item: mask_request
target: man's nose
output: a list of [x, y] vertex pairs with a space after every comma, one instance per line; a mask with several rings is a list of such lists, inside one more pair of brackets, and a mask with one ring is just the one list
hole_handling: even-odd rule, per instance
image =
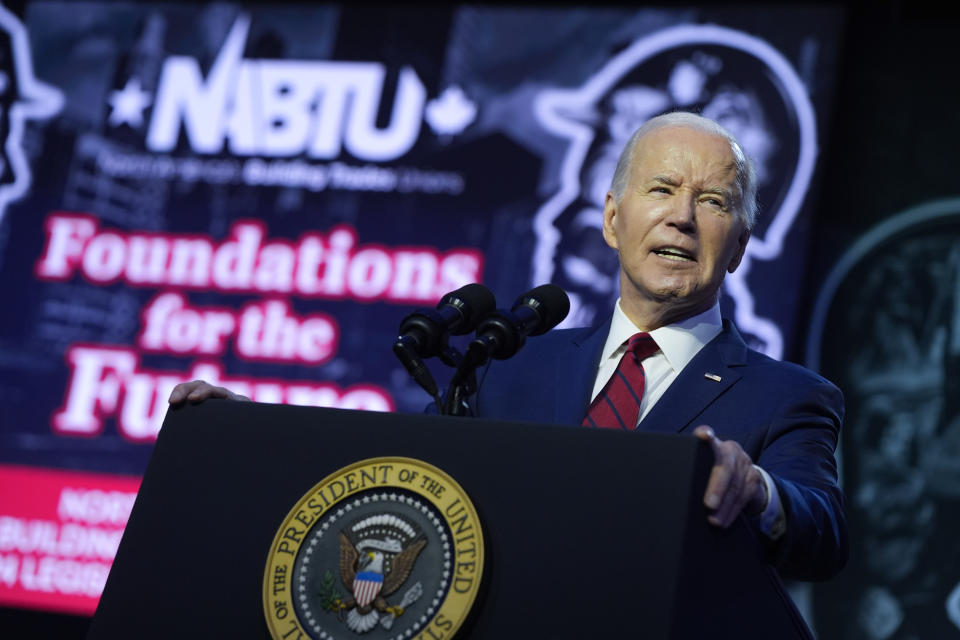
[[695, 230], [696, 226], [696, 200], [694, 196], [679, 195], [673, 199], [666, 221], [668, 225], [673, 226], [684, 232], [691, 232]]

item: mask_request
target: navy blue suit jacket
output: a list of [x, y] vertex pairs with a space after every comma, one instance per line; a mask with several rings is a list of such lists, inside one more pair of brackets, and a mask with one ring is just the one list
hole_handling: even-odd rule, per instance
[[[834, 455], [843, 413], [843, 396], [833, 384], [800, 366], [775, 360], [748, 348], [734, 326], [725, 320], [723, 331], [699, 352], [641, 422], [638, 430], [690, 434], [700, 423], [710, 425], [721, 440], [735, 439], [755, 462], [771, 475], [782, 501], [786, 517], [786, 533], [767, 548], [768, 559], [785, 577], [812, 580], [829, 578], [841, 569], [847, 558], [847, 535]], [[581, 329], [557, 330], [529, 339], [523, 349], [509, 361], [495, 361], [484, 374], [473, 407], [475, 415], [486, 418], [579, 425], [586, 414], [601, 354], [610, 326], [609, 320], [603, 326]], [[707, 372], [721, 378], [719, 382], [706, 377]]]

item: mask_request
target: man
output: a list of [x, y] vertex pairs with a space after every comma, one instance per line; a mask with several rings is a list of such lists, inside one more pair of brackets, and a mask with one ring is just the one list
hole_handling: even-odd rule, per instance
[[[756, 214], [756, 185], [750, 165], [738, 143], [716, 123], [691, 113], [673, 113], [651, 119], [633, 135], [621, 156], [603, 211], [603, 238], [619, 254], [621, 295], [612, 318], [599, 327], [555, 331], [531, 341], [516, 357], [490, 366], [475, 399], [475, 413], [481, 417], [693, 434], [711, 444], [716, 458], [704, 497], [712, 524], [726, 528], [742, 513], [755, 522], [767, 542], [768, 559], [787, 577], [824, 580], [838, 572], [846, 560], [847, 540], [834, 457], [842, 411], [842, 395], [832, 384], [798, 366], [776, 361], [748, 349], [732, 325], [721, 323], [718, 298], [725, 273], [735, 271], [744, 252]], [[172, 404], [233, 395], [227, 390], [196, 381], [177, 386], [170, 398]], [[634, 358], [625, 345], [638, 332], [648, 351]], [[624, 396], [632, 408], [619, 405]]]
[[[484, 417], [693, 434], [711, 443], [716, 459], [704, 498], [712, 524], [726, 528], [742, 512], [754, 523], [767, 543], [768, 560], [789, 578], [826, 579], [841, 570], [847, 555], [847, 539], [834, 456], [843, 409], [842, 395], [832, 384], [796, 365], [775, 361], [747, 348], [734, 327], [721, 321], [718, 299], [724, 275], [737, 269], [756, 217], [756, 187], [750, 164], [735, 139], [713, 121], [688, 113], [673, 113], [650, 119], [631, 138], [621, 156], [603, 211], [603, 238], [619, 255], [620, 298], [611, 319], [599, 327], [554, 331], [530, 341], [512, 360], [494, 363], [486, 373], [476, 398], [476, 413]], [[623, 417], [612, 411], [603, 389], [622, 377], [618, 367], [626, 348], [624, 343], [636, 332], [649, 332], [658, 350], [642, 360], [643, 393], [632, 415]], [[598, 411], [609, 423], [600, 425], [588, 418]]]

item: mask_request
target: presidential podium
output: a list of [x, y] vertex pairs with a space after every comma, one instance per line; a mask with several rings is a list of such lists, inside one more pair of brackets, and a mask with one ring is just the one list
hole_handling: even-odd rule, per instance
[[[760, 542], [743, 521], [723, 531], [708, 525], [702, 497], [713, 456], [708, 445], [690, 436], [635, 433], [433, 416], [373, 413], [224, 401], [212, 401], [168, 412], [89, 633], [90, 640], [129, 638], [270, 638], [264, 611], [264, 575], [275, 537], [294, 506], [324, 478], [361, 460], [400, 456], [434, 465], [456, 481], [472, 502], [482, 527], [484, 560], [475, 601], [456, 638], [811, 638], [810, 634], [774, 571], [760, 560]], [[323, 638], [375, 638], [403, 636], [380, 625], [363, 633], [343, 626], [324, 633]], [[448, 637], [443, 626], [407, 635], [435, 640]]]

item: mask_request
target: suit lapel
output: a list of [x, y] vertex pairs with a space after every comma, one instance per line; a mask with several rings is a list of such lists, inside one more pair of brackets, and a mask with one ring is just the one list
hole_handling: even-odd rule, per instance
[[576, 332], [558, 349], [557, 360], [554, 375], [554, 423], [580, 425], [588, 407], [602, 349], [610, 328], [610, 318], [604, 323], [582, 332]]
[[687, 428], [715, 400], [740, 379], [741, 373], [736, 369], [746, 362], [747, 347], [733, 325], [724, 320], [724, 330], [694, 357], [638, 426], [639, 431], [679, 432]]

